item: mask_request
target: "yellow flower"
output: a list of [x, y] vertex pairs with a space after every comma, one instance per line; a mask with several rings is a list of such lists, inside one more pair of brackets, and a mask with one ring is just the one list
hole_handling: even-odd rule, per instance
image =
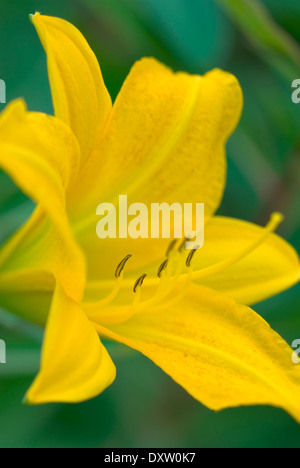
[[[52, 402], [78, 402], [97, 396], [115, 379], [115, 367], [98, 336], [114, 340], [140, 351], [151, 359], [195, 398], [213, 410], [242, 405], [268, 404], [283, 408], [300, 422], [300, 368], [291, 362], [292, 349], [248, 306], [282, 291], [299, 281], [299, 256], [285, 241], [273, 233], [282, 219], [275, 213], [266, 228], [228, 218], [213, 216], [221, 202], [226, 176], [225, 143], [237, 124], [242, 110], [242, 93], [237, 80], [230, 74], [216, 69], [202, 77], [173, 72], [153, 59], [143, 59], [134, 65], [113, 106], [102, 77], [96, 58], [83, 37], [75, 27], [60, 19], [35, 14], [32, 19], [47, 54], [49, 76], [56, 117], [28, 112], [22, 100], [11, 103], [0, 117], [0, 165], [23, 191], [36, 202], [37, 208], [25, 226], [3, 246], [0, 252], [0, 305], [27, 319], [46, 326], [40, 373], [27, 393], [26, 402], [33, 404]], [[173, 242], [170, 249], [166, 240], [98, 239], [96, 235], [96, 207], [101, 202], [116, 203], [120, 194], [127, 194], [129, 203], [188, 203], [204, 202], [206, 211], [205, 246], [193, 256]], [[146, 273], [145, 283], [135, 281]], [[163, 263], [168, 249], [168, 261]]]

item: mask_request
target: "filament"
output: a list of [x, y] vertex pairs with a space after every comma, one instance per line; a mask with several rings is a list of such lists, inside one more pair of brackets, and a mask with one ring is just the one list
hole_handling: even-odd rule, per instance
[[[170, 307], [184, 298], [188, 292], [190, 286], [193, 281], [205, 278], [221, 272], [245, 258], [262, 244], [263, 244], [270, 234], [275, 231], [283, 220], [283, 216], [279, 213], [273, 213], [268, 224], [257, 237], [245, 247], [232, 256], [211, 266], [199, 270], [195, 270], [190, 266], [194, 256], [198, 249], [191, 250], [186, 259], [186, 250], [184, 250], [184, 243], [186, 239], [180, 245], [178, 250], [174, 250], [176, 242], [172, 241], [167, 252], [167, 259], [160, 266], [158, 272], [158, 278], [151, 278], [147, 279], [147, 285], [152, 286], [158, 285], [157, 291], [151, 299], [141, 301], [141, 288], [147, 275], [145, 274], [139, 277], [135, 283], [133, 290], [135, 294], [133, 303], [123, 307], [129, 308], [133, 306], [140, 308], [149, 307], [154, 307], [156, 311], [161, 307]], [[121, 261], [116, 270], [116, 282], [110, 294], [105, 298], [95, 303], [85, 304], [93, 308], [107, 306], [116, 298], [121, 288], [124, 288], [131, 284], [130, 280], [123, 281], [123, 271], [125, 266], [131, 255], [128, 255]], [[181, 285], [181, 290], [174, 298], [162, 304], [163, 300], [168, 297], [177, 285]], [[182, 272], [184, 268], [188, 268], [186, 272]], [[111, 281], [103, 284], [111, 285]]]
[[190, 286], [192, 282], [192, 278], [193, 268], [189, 266], [189, 272], [188, 270], [186, 281], [185, 283], [178, 294], [172, 299], [158, 306], [154, 306], [155, 311], [175, 306], [178, 302], [182, 301], [188, 293]]
[[[156, 295], [152, 299], [140, 303], [141, 306], [153, 307], [160, 301], [169, 295], [173, 289], [175, 285], [182, 281], [186, 281], [181, 291], [178, 296], [168, 303], [164, 303], [162, 306], [164, 307], [171, 304], [176, 303], [186, 295], [192, 281], [208, 277], [224, 270], [230, 266], [234, 265], [247, 256], [263, 243], [272, 232], [276, 230], [284, 218], [280, 213], [274, 213], [271, 217], [270, 221], [264, 229], [261, 235], [246, 247], [236, 254], [229, 258], [204, 269], [196, 271], [190, 268], [187, 273], [182, 274], [182, 262], [179, 261], [182, 259], [182, 253], [176, 252], [180, 255], [177, 270], [174, 277], [170, 278], [168, 285], [161, 284], [161, 287]], [[191, 251], [186, 260], [186, 266], [190, 265], [191, 261], [197, 250], [195, 249]], [[153, 282], [157, 280], [152, 280]]]
[[216, 264], [201, 270], [195, 271], [193, 274], [193, 280], [204, 278], [220, 272], [229, 267], [237, 263], [245, 257], [251, 253], [265, 241], [270, 234], [276, 230], [283, 220], [283, 216], [279, 213], [274, 213], [271, 217], [270, 221], [264, 229], [262, 234], [258, 238], [243, 249], [235, 255], [227, 259]]
[[104, 307], [110, 304], [116, 298], [120, 291], [122, 286], [123, 278], [123, 271], [115, 281], [115, 285], [110, 294], [103, 299], [96, 302], [89, 303], [85, 304], [85, 308], [89, 308], [89, 306], [93, 307]]
[[125, 265], [132, 256], [133, 255], [129, 254], [119, 263], [116, 269], [115, 274], [116, 279], [115, 284], [115, 285], [110, 293], [104, 298], [96, 302], [90, 303], [92, 304], [87, 303], [86, 306], [88, 309], [89, 305], [93, 307], [104, 307], [110, 304], [116, 298], [120, 291], [122, 286], [123, 280], [123, 273]]

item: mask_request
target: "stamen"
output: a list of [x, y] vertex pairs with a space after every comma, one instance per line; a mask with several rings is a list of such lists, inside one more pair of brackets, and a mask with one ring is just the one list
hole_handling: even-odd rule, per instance
[[120, 262], [116, 269], [115, 273], [115, 277], [118, 278], [119, 278], [124, 269], [125, 266], [127, 262], [132, 256], [133, 255], [129, 254]]
[[[183, 298], [187, 293], [189, 289], [191, 281], [207, 277], [220, 272], [232, 265], [238, 262], [247, 256], [264, 242], [273, 231], [275, 231], [284, 218], [280, 213], [274, 213], [272, 216], [270, 221], [263, 230], [262, 234], [243, 250], [229, 258], [216, 264], [198, 271], [193, 271], [193, 267], [189, 267], [188, 272], [184, 274], [179, 273], [182, 267], [181, 266], [175, 276], [169, 279], [169, 283], [167, 283], [163, 293], [158, 295], [151, 299], [141, 303], [140, 306], [156, 306], [159, 300], [163, 300], [165, 298], [171, 293], [175, 286], [185, 280], [185, 282], [180, 293], [173, 300], [168, 303], [164, 303], [169, 305], [177, 302]], [[187, 266], [191, 264], [191, 261], [195, 253], [193, 250], [189, 255], [187, 261]], [[153, 284], [157, 281], [153, 279], [148, 282]], [[180, 261], [179, 266], [182, 265]]]
[[269, 222], [263, 230], [262, 234], [249, 245], [247, 246], [235, 255], [227, 259], [209, 267], [194, 272], [192, 280], [195, 280], [207, 277], [220, 272], [229, 267], [237, 263], [252, 252], [264, 242], [272, 232], [276, 231], [276, 230], [283, 220], [283, 215], [279, 213], [273, 213]]
[[138, 286], [140, 288], [141, 288], [143, 284], [145, 279], [147, 276], [147, 274], [143, 274], [143, 275], [139, 277], [135, 283], [133, 290], [134, 294], [135, 292], [136, 294]]
[[184, 284], [181, 288], [178, 294], [170, 300], [161, 304], [162, 305], [154, 306], [154, 307], [156, 311], [165, 309], [166, 308], [174, 307], [177, 303], [183, 300], [188, 293], [190, 287], [192, 282], [192, 278], [193, 268], [189, 267], [185, 283]]
[[169, 257], [170, 254], [174, 249], [177, 242], [177, 239], [173, 239], [169, 245], [166, 253], [166, 257]]
[[[182, 243], [179, 250], [173, 251], [175, 243], [172, 240], [172, 248], [169, 253], [169, 258], [163, 262], [159, 269], [160, 278], [149, 278], [147, 285], [152, 286], [159, 286], [155, 296], [143, 302], [140, 302], [141, 294], [141, 287], [147, 275], [142, 275], [136, 282], [133, 290], [135, 294], [134, 304], [139, 307], [154, 307], [157, 309], [161, 303], [161, 307], [169, 306], [181, 300], [187, 293], [189, 289], [191, 281], [197, 280], [217, 274], [242, 260], [258, 248], [278, 227], [283, 220], [283, 216], [279, 213], [274, 213], [266, 227], [261, 229], [261, 231], [254, 240], [244, 247], [241, 251], [237, 252], [232, 256], [211, 266], [202, 269], [194, 271], [191, 263], [197, 250], [196, 248], [191, 251], [185, 261], [183, 259], [185, 252], [179, 253], [183, 248], [187, 238]], [[96, 304], [98, 305], [108, 305], [117, 295], [121, 287], [124, 288], [130, 286], [131, 279], [123, 280], [123, 270], [126, 263], [130, 257], [128, 255], [118, 266], [116, 270], [116, 277], [119, 272], [120, 276], [117, 279], [115, 287], [109, 296]], [[162, 302], [167, 296], [169, 296], [177, 285], [181, 287], [180, 293], [168, 302]], [[186, 273], [181, 272], [185, 264], [188, 269]], [[107, 285], [111, 284], [111, 280]]]
[[166, 259], [160, 266], [158, 270], [158, 273], [157, 274], [160, 279], [162, 275], [162, 272], [166, 269], [168, 265], [169, 259]]
[[191, 251], [188, 256], [186, 260], [186, 265], [189, 269], [191, 265], [191, 262], [195, 254], [200, 247], [198, 246], [196, 247], [192, 250]]
[[115, 274], [116, 279], [115, 284], [112, 290], [108, 295], [108, 296], [101, 300], [93, 303], [92, 304], [86, 303], [85, 307], [88, 309], [90, 306], [94, 308], [95, 307], [103, 307], [109, 305], [117, 296], [121, 289], [123, 282], [123, 271], [125, 266], [127, 262], [132, 256], [133, 255], [129, 254], [120, 262], [116, 269]]
[[[184, 264], [183, 255], [176, 251], [171, 253], [170, 258], [164, 261], [159, 270], [161, 270], [160, 283], [157, 291], [153, 297], [139, 304], [144, 307], [155, 307], [169, 295], [177, 283], [182, 271]], [[176, 265], [177, 262], [177, 267], [172, 276], [173, 270], [172, 266]], [[168, 266], [167, 273], [164, 268], [164, 265]], [[135, 301], [136, 305], [139, 301]], [[151, 282], [151, 278], [149, 281]]]

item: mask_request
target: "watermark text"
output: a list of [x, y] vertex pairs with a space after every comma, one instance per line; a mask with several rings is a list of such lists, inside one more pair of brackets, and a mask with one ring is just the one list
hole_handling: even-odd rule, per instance
[[6, 102], [6, 84], [4, 80], [0, 79], [0, 102], [1, 104], [5, 104]]
[[294, 104], [299, 104], [300, 102], [300, 79], [293, 80], [292, 87], [294, 90], [292, 94], [292, 100]]
[[6, 364], [6, 345], [5, 341], [0, 339], [0, 364]]
[[149, 207], [143, 203], [135, 203], [128, 205], [128, 199], [127, 195], [120, 195], [118, 207], [111, 203], [103, 203], [99, 204], [96, 211], [96, 215], [102, 217], [97, 224], [96, 231], [98, 238], [103, 239], [125, 239], [129, 238], [136, 239], [140, 238], [145, 239], [149, 238], [156, 239], [179, 239], [186, 238], [186, 249], [202, 248], [204, 244], [204, 203], [187, 203], [183, 204], [177, 203], [170, 205], [167, 203], [152, 203]]

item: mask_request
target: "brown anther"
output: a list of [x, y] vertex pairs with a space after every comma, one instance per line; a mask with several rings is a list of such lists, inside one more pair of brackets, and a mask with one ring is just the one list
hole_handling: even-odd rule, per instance
[[120, 262], [116, 269], [115, 273], [115, 277], [118, 278], [119, 278], [127, 262], [132, 256], [133, 255], [129, 254]]
[[167, 258], [160, 266], [158, 270], [158, 273], [157, 274], [160, 279], [162, 274], [162, 273], [167, 267], [169, 261]]
[[190, 252], [186, 260], [186, 266], [189, 268], [191, 266], [191, 262], [195, 254], [199, 248], [199, 246], [197, 246], [197, 247], [190, 251]]
[[137, 288], [142, 286], [144, 281], [147, 276], [148, 275], [144, 274], [140, 277], [139, 277], [134, 286], [133, 291], [135, 293], [137, 292]]

